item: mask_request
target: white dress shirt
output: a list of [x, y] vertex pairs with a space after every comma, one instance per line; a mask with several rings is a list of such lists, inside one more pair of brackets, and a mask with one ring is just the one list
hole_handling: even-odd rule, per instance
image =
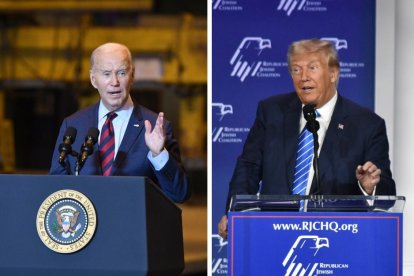
[[[317, 109], [319, 116], [316, 118], [320, 125], [318, 132], [317, 130], [318, 136], [318, 140], [319, 144], [318, 155], [319, 156], [327, 130], [329, 126], [338, 96], [336, 91], [334, 96], [323, 106]], [[314, 175], [314, 169], [312, 164], [309, 174], [307, 186], [305, 194], [308, 195], [311, 187], [312, 182]], [[300, 123], [300, 132], [304, 128], [306, 124], [306, 120], [302, 112]], [[312, 162], [313, 165], [313, 159]]]
[[[332, 116], [337, 101], [338, 95], [336, 91], [335, 95], [323, 106], [317, 109], [320, 116], [316, 118], [320, 125], [318, 132], [317, 130], [318, 136], [318, 140], [319, 144], [318, 155], [319, 156], [327, 130], [329, 126]], [[309, 195], [314, 175], [314, 168], [312, 164], [309, 174], [305, 195]], [[302, 112], [300, 123], [300, 132], [304, 128], [306, 124], [306, 120]], [[358, 180], [358, 182], [360, 189], [364, 195], [368, 195], [364, 190]], [[375, 195], [375, 188], [372, 195]], [[312, 162], [313, 165], [313, 159]]]
[[[115, 141], [114, 150], [114, 159], [115, 159], [124, 136], [132, 113], [134, 108], [134, 104], [130, 96], [129, 96], [127, 101], [123, 107], [116, 111], [117, 115], [112, 121], [113, 126], [114, 130]], [[155, 157], [154, 158], [149, 150], [147, 157], [150, 161], [156, 170], [161, 170], [165, 165], [169, 159], [168, 151], [164, 147], [164, 150], [160, 154]], [[98, 111], [98, 128], [101, 134], [102, 128], [106, 119], [106, 115], [110, 112], [104, 105], [101, 99]], [[100, 142], [100, 134], [99, 136], [99, 144]]]

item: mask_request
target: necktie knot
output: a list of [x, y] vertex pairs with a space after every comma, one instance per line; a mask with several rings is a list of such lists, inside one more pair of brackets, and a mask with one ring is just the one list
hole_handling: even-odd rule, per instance
[[111, 121], [118, 116], [117, 113], [116, 113], [112, 111], [112, 112], [107, 113], [106, 117], [107, 115], [107, 120], [111, 120]]

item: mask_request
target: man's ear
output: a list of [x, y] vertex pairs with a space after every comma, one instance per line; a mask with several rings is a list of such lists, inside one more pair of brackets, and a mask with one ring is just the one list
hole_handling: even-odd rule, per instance
[[330, 79], [332, 83], [336, 83], [338, 79], [339, 75], [339, 69], [337, 68], [332, 68], [330, 71]]
[[97, 88], [95, 76], [93, 71], [92, 69], [89, 71], [90, 75], [90, 79], [91, 83], [94, 88]]
[[131, 75], [132, 73], [132, 79], [134, 79], [135, 73], [135, 66], [133, 66], [131, 72], [132, 70]]

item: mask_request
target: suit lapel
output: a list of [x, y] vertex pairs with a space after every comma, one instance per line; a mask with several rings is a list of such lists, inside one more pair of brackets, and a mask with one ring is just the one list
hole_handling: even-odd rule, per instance
[[[132, 113], [129, 121], [123, 138], [117, 153], [123, 152], [128, 153], [131, 148], [136, 142], [140, 135], [145, 135], [145, 130], [144, 120], [140, 109], [138, 105], [135, 105], [134, 109]], [[116, 172], [126, 157], [126, 154], [117, 154], [115, 159], [114, 166], [111, 172], [111, 175], [116, 175]]]
[[[91, 116], [87, 116], [89, 121], [85, 121], [85, 126], [90, 126], [87, 128], [93, 127], [98, 128], [98, 117], [99, 103], [100, 102], [96, 103], [93, 109], [92, 108]], [[97, 141], [94, 147], [94, 151], [91, 157], [88, 158], [93, 158], [93, 168], [97, 168], [98, 172], [98, 173], [102, 174], [101, 164], [99, 152], [99, 145]]]
[[338, 99], [334, 109], [330, 123], [328, 127], [324, 141], [321, 149], [319, 161], [320, 175], [320, 180], [322, 187], [322, 193], [324, 189], [323, 185], [325, 176], [327, 178], [327, 173], [334, 171], [330, 168], [336, 164], [335, 160], [339, 160], [337, 155], [340, 147], [339, 146], [343, 136], [344, 132], [344, 121], [348, 114], [344, 106], [343, 99], [342, 97], [338, 95]]
[[286, 175], [288, 182], [290, 192], [292, 189], [294, 173], [295, 159], [297, 148], [297, 144], [299, 133], [301, 110], [301, 104], [297, 97], [294, 98], [296, 99], [292, 101], [289, 106], [286, 113], [284, 125], [285, 159], [285, 163], [287, 164], [286, 171]]

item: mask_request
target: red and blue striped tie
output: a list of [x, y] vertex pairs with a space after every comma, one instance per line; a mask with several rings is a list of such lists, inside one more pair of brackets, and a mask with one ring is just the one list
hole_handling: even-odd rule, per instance
[[102, 171], [104, 176], [108, 176], [111, 171], [114, 159], [114, 155], [115, 153], [114, 148], [115, 143], [114, 132], [112, 121], [118, 115], [114, 112], [107, 113], [107, 118], [103, 126], [101, 131], [100, 144], [100, 151], [101, 165]]

